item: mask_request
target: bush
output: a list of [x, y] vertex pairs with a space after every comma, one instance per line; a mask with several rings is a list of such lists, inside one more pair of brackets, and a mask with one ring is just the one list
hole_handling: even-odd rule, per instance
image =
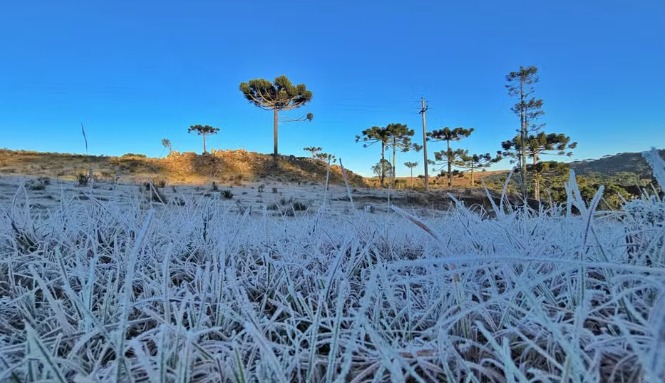
[[231, 191], [231, 190], [226, 189], [228, 190], [224, 190], [221, 192], [221, 196], [226, 199], [232, 199], [234, 195]]
[[83, 186], [88, 186], [89, 179], [87, 175], [82, 173], [81, 173], [77, 175], [78, 186], [84, 187]]
[[308, 208], [308, 206], [302, 202], [296, 201], [291, 205], [294, 211], [306, 211]]

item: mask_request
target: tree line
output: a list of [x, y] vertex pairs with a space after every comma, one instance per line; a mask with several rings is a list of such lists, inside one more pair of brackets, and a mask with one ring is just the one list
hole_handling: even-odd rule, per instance
[[[445, 127], [427, 132], [423, 140], [445, 143], [445, 149], [434, 152], [434, 160], [428, 160], [422, 164], [426, 172], [429, 166], [447, 177], [447, 185], [451, 188], [454, 175], [469, 172], [474, 186], [474, 173], [487, 168], [507, 157], [515, 166], [521, 197], [526, 200], [529, 196], [529, 179], [533, 184], [532, 197], [539, 201], [541, 197], [541, 184], [544, 177], [553, 172], [559, 172], [566, 166], [554, 161], [543, 161], [544, 155], [571, 155], [577, 144], [563, 133], [550, 133], [543, 131], [545, 124], [537, 121], [544, 115], [543, 100], [534, 96], [535, 84], [539, 82], [538, 71], [536, 66], [520, 67], [518, 71], [510, 72], [506, 77], [506, 88], [509, 96], [518, 99], [511, 109], [519, 118], [519, 127], [513, 137], [500, 143], [502, 148], [494, 153], [472, 153], [462, 148], [453, 148], [454, 144], [471, 135], [476, 129], [461, 127]], [[273, 112], [273, 157], [278, 158], [278, 142], [279, 112], [302, 107], [312, 100], [313, 94], [303, 83], [295, 85], [283, 74], [272, 81], [264, 79], [254, 79], [241, 83], [239, 88], [245, 99], [255, 106]], [[371, 170], [379, 177], [381, 186], [386, 186], [386, 178], [395, 186], [397, 152], [421, 151], [424, 147], [413, 142], [414, 130], [401, 123], [391, 123], [383, 127], [375, 126], [363, 130], [355, 138], [356, 143], [362, 143], [365, 148], [375, 145], [380, 147], [380, 161]], [[202, 135], [204, 154], [206, 151], [206, 136], [218, 133], [219, 129], [208, 125], [191, 125], [187, 132]], [[321, 152], [323, 148], [311, 146], [303, 149], [311, 153], [313, 158], [331, 161], [335, 156]], [[301, 117], [282, 122], [310, 121], [314, 118], [311, 112]], [[413, 185], [413, 171], [420, 163], [407, 161], [403, 164], [409, 168]], [[161, 143], [171, 152], [171, 142], [164, 138]], [[387, 150], [391, 155], [391, 162], [386, 159]]]

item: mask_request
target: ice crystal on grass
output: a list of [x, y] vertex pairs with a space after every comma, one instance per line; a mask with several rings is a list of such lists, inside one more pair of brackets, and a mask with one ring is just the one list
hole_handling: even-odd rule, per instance
[[[35, 213], [21, 192], [0, 214], [0, 381], [278, 382], [283, 381], [321, 382], [594, 381], [658, 381], [664, 379], [665, 361], [659, 351], [665, 346], [663, 224], [663, 203], [652, 195], [628, 203], [624, 211], [613, 214], [597, 213], [595, 201], [588, 205], [578, 198], [577, 186], [571, 176], [568, 207], [541, 212], [501, 206], [496, 218], [489, 219], [459, 205], [443, 218], [421, 218], [395, 208], [399, 214], [356, 214], [342, 217], [322, 211], [293, 217], [233, 213], [218, 199], [189, 200], [185, 205], [147, 205], [140, 200], [126, 203], [66, 200], [45, 215]], [[570, 213], [573, 205], [581, 214]]]

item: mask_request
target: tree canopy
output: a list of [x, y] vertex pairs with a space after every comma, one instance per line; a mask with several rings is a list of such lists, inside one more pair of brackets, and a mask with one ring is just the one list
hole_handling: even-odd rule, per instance
[[[384, 164], [385, 160], [385, 150], [391, 137], [391, 132], [385, 127], [372, 126], [374, 127], [363, 130], [360, 135], [356, 136], [355, 143], [363, 142], [363, 147], [367, 147], [377, 143], [381, 144], [381, 160], [378, 165]], [[385, 166], [379, 166], [380, 174], [379, 174], [381, 185], [383, 187], [386, 174], [385, 170], [386, 170]]]
[[188, 128], [188, 133], [190, 133], [194, 132], [203, 137], [203, 153], [207, 153], [206, 146], [206, 135], [212, 134], [216, 134], [221, 129], [206, 125], [193, 125]]
[[459, 141], [464, 138], [469, 137], [474, 130], [474, 128], [468, 128], [459, 127], [452, 129], [448, 127], [445, 127], [441, 129], [432, 131], [427, 133], [428, 140], [433, 141], [445, 141], [448, 149], [434, 153], [435, 159], [437, 162], [447, 167], [447, 173], [448, 187], [452, 187], [452, 179], [453, 173], [452, 168], [456, 161], [460, 160], [465, 151], [461, 150], [453, 150], [450, 145], [451, 141]]
[[[248, 101], [258, 107], [268, 110], [273, 110], [274, 155], [276, 160], [278, 154], [278, 126], [279, 122], [278, 115], [279, 111], [295, 109], [300, 107], [311, 101], [313, 95], [311, 91], [307, 89], [305, 84], [293, 85], [287, 77], [283, 75], [278, 77], [272, 82], [265, 79], [253, 79], [240, 84], [240, 90]], [[304, 119], [311, 120], [313, 115], [309, 112]]]

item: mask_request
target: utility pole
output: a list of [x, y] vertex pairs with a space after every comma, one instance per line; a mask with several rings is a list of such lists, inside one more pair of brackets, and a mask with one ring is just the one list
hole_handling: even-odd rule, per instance
[[424, 188], [426, 192], [428, 189], [428, 166], [427, 147], [426, 124], [426, 112], [428, 108], [425, 103], [424, 97], [421, 98], [421, 111], [419, 112], [422, 116], [423, 145], [424, 163]]

